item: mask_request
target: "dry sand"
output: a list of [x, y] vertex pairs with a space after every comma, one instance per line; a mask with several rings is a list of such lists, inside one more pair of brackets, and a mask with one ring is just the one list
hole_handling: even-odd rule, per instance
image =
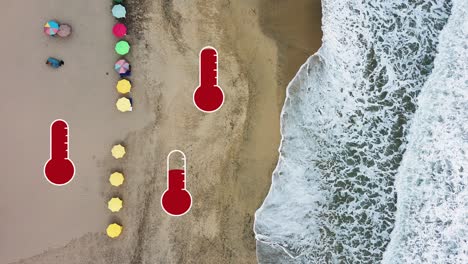
[[[110, 4], [88, 0], [69, 2], [47, 0], [40, 3], [31, 2], [30, 9], [24, 10], [24, 3], [6, 3], [6, 21], [15, 21], [18, 13], [26, 14], [20, 32], [9, 33], [11, 40], [1, 46], [13, 52], [6, 54], [9, 68], [0, 65], [8, 100], [1, 108], [0, 117], [3, 124], [9, 124], [1, 135], [8, 139], [0, 163], [8, 175], [0, 190], [0, 211], [5, 224], [0, 227], [0, 263], [22, 259], [21, 263], [256, 263], [255, 242], [252, 230], [253, 215], [268, 191], [272, 171], [276, 163], [279, 140], [279, 116], [287, 84], [302, 64], [320, 45], [320, 2], [314, 0], [173, 1], [130, 0], [129, 38], [134, 46], [128, 60], [132, 61], [135, 112], [122, 115], [114, 110], [116, 76], [112, 69], [116, 57], [112, 50]], [[72, 184], [60, 188], [49, 185], [42, 176], [42, 165], [48, 158], [48, 128], [51, 121], [60, 117], [70, 122], [72, 156], [78, 171]], [[168, 217], [160, 207], [160, 198], [166, 187], [166, 155], [173, 149], [183, 150], [188, 158], [187, 187], [195, 201], [190, 212], [182, 217]], [[216, 47], [219, 53], [219, 82], [226, 95], [225, 104], [217, 113], [205, 114], [193, 107], [192, 94], [198, 83], [198, 53], [206, 44]], [[50, 16], [71, 24], [76, 28], [72, 38], [66, 41], [46, 38], [40, 31], [43, 22]], [[108, 173], [114, 169], [122, 169], [128, 176], [122, 188], [111, 188], [107, 182]], [[111, 145], [121, 139], [128, 147], [128, 155], [121, 161], [112, 160], [108, 153]], [[121, 222], [125, 227], [123, 235], [114, 241], [104, 235], [105, 225], [113, 221]], [[124, 199], [124, 209], [116, 214], [108, 214], [104, 202], [113, 195], [118, 195]], [[49, 54], [64, 58], [66, 66], [54, 71], [45, 67], [42, 62]]]
[[[0, 28], [2, 57], [5, 63], [0, 64], [3, 102], [0, 106], [1, 136], [3, 140], [0, 164], [2, 171], [2, 183], [0, 187], [0, 263], [6, 263], [41, 253], [50, 248], [58, 248], [87, 233], [101, 232], [106, 226], [109, 214], [106, 210], [104, 198], [108, 194], [104, 192], [105, 178], [110, 169], [102, 162], [108, 158], [111, 144], [118, 139], [123, 139], [129, 132], [141, 129], [146, 122], [143, 115], [128, 117], [117, 112], [113, 106], [117, 96], [114, 88], [117, 77], [113, 71], [113, 64], [118, 57], [113, 52], [114, 41], [110, 31], [113, 21], [109, 10], [110, 4], [102, 1], [86, 0], [80, 1], [31, 0], [27, 1], [2, 1], [2, 14], [0, 20], [5, 27]], [[69, 122], [71, 131], [71, 157], [77, 168], [76, 178], [67, 186], [59, 188], [53, 186], [46, 181], [42, 172], [44, 164], [49, 158], [49, 125], [56, 118], [63, 118]], [[69, 39], [50, 39], [41, 32], [44, 24], [50, 17], [71, 24], [75, 30]], [[63, 58], [65, 66], [55, 71], [44, 64], [48, 56]]]

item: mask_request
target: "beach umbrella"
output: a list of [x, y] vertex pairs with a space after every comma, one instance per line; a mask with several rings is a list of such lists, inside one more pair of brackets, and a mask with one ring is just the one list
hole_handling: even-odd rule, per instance
[[118, 99], [116, 103], [116, 106], [119, 111], [124, 112], [132, 111], [132, 105], [129, 99], [125, 97], [122, 97]]
[[117, 91], [122, 94], [126, 94], [126, 93], [130, 92], [132, 86], [131, 85], [130, 81], [126, 79], [123, 79], [119, 80], [116, 86]]
[[122, 226], [115, 223], [114, 223], [112, 224], [111, 224], [107, 227], [106, 232], [109, 237], [114, 238], [118, 237], [121, 233], [123, 228]]
[[126, 10], [124, 6], [120, 4], [115, 4], [112, 9], [112, 13], [115, 18], [125, 18], [126, 14]]
[[123, 184], [124, 180], [124, 175], [122, 173], [118, 172], [115, 172], [110, 175], [109, 181], [111, 184], [112, 185], [117, 187]]
[[124, 37], [127, 33], [127, 27], [122, 23], [118, 23], [114, 25], [113, 29], [113, 33], [115, 37], [120, 38]]
[[60, 26], [57, 34], [61, 37], [66, 37], [70, 35], [72, 30], [71, 26], [66, 24], [61, 24]]
[[111, 151], [112, 155], [115, 159], [119, 159], [124, 157], [126, 153], [125, 147], [120, 144], [113, 146]]
[[122, 55], [126, 55], [130, 50], [130, 46], [128, 42], [124, 40], [120, 40], [122, 41], [117, 42], [115, 46], [115, 50], [117, 54]]
[[118, 212], [123, 206], [123, 202], [120, 198], [116, 197], [114, 197], [108, 201], [108, 209], [113, 212]]
[[57, 22], [53, 20], [49, 20], [44, 26], [44, 33], [50, 36], [52, 36], [56, 35], [59, 30], [59, 26], [58, 22]]
[[114, 0], [114, 3], [119, 3], [117, 4], [123, 3], [123, 0]]
[[129, 71], [130, 68], [130, 64], [125, 60], [124, 59], [120, 59], [115, 63], [115, 67], [114, 67], [117, 73], [122, 74], [123, 74]]
[[120, 172], [114, 172], [110, 175], [109, 180], [109, 181], [113, 186], [117, 187], [123, 184], [124, 180], [124, 175]]

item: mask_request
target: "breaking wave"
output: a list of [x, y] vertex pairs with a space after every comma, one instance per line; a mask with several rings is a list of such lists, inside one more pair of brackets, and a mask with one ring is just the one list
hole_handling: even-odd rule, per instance
[[[282, 140], [279, 159], [269, 194], [256, 214], [255, 228], [258, 260], [262, 263], [380, 263], [391, 239], [400, 242], [390, 243], [384, 260], [390, 263], [408, 263], [405, 258], [414, 259], [421, 251], [409, 248], [418, 241], [428, 243], [429, 233], [419, 236], [410, 232], [424, 232], [424, 222], [416, 214], [431, 192], [407, 185], [419, 177], [425, 185], [434, 186], [434, 182], [425, 183], [427, 177], [442, 177], [451, 173], [446, 183], [440, 179], [440, 192], [447, 191], [446, 196], [432, 197], [429, 203], [439, 206], [440, 199], [446, 203], [465, 196], [448, 192], [458, 190], [444, 185], [448, 182], [454, 188], [467, 177], [456, 177], [460, 164], [445, 155], [447, 144], [457, 135], [451, 134], [441, 141], [434, 141], [434, 135], [423, 140], [428, 127], [433, 129], [438, 119], [424, 119], [422, 112], [444, 111], [441, 127], [452, 124], [459, 132], [457, 139], [452, 142], [463, 157], [460, 162], [467, 162], [463, 149], [468, 139], [466, 117], [466, 98], [455, 93], [457, 84], [459, 94], [466, 93], [467, 82], [466, 53], [466, 33], [442, 31], [451, 13], [452, 1], [383, 1], [323, 0], [323, 44], [321, 49], [304, 64], [289, 86], [281, 117]], [[447, 46], [461, 45], [460, 57], [465, 55], [465, 61], [459, 58], [456, 65], [441, 54], [436, 56], [440, 40]], [[466, 29], [466, 0], [459, 0], [456, 14], [459, 21]], [[425, 156], [416, 156], [422, 144], [427, 145], [426, 141], [440, 145]], [[442, 81], [434, 74], [444, 74], [454, 82], [453, 92], [440, 86]], [[441, 93], [437, 99], [443, 107], [435, 108], [427, 98], [430, 89]], [[457, 226], [466, 221], [466, 204], [450, 202], [461, 210]], [[446, 245], [445, 250], [447, 254], [464, 249]], [[448, 99], [460, 100], [460, 105], [446, 106]], [[439, 222], [431, 216], [434, 226], [445, 226], [445, 221]], [[459, 74], [459, 79], [448, 76], [448, 72]], [[454, 67], [448, 68], [439, 61], [450, 63]], [[447, 37], [452, 34], [458, 34], [456, 40]], [[430, 245], [444, 251], [436, 242]], [[450, 113], [461, 112], [457, 119]], [[434, 70], [434, 61], [442, 65]], [[456, 55], [445, 56], [455, 61]]]

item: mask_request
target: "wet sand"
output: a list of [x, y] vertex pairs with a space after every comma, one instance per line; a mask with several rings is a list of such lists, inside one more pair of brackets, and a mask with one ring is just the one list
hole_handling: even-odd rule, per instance
[[[184, 3], [170, 1], [130, 0], [129, 37], [133, 46], [129, 59], [132, 63], [135, 111], [127, 114], [116, 113], [113, 106], [116, 95], [114, 88], [116, 77], [111, 68], [116, 58], [112, 50], [114, 41], [110, 34], [113, 21], [109, 13], [110, 3], [74, 3], [74, 10], [64, 14], [65, 6], [55, 5], [56, 12], [89, 35], [74, 33], [73, 38], [64, 43], [48, 40], [40, 31], [43, 21], [56, 14], [49, 7], [57, 1], [48, 0], [49, 8], [31, 10], [31, 17], [23, 35], [30, 36], [29, 42], [22, 42], [20, 33], [11, 41], [23, 43], [27, 56], [20, 50], [10, 55], [9, 60], [19, 62], [19, 66], [1, 70], [8, 76], [8, 84], [20, 88], [7, 90], [7, 97], [15, 99], [2, 106], [1, 119], [5, 124], [14, 117], [32, 121], [26, 124], [19, 122], [8, 128], [4, 137], [13, 138], [7, 145], [10, 154], [1, 160], [9, 175], [8, 188], [1, 187], [1, 213], [7, 217], [7, 225], [1, 229], [1, 263], [23, 258], [22, 263], [256, 263], [255, 242], [252, 229], [254, 213], [268, 191], [272, 171], [277, 161], [279, 141], [279, 116], [284, 98], [285, 88], [301, 65], [320, 46], [320, 1], [265, 1], [200, 1]], [[71, 123], [72, 157], [79, 172], [72, 184], [63, 188], [51, 187], [43, 178], [41, 169], [48, 156], [48, 125], [59, 113]], [[187, 187], [195, 200], [191, 211], [183, 217], [168, 217], [160, 207], [160, 198], [166, 187], [165, 156], [174, 148], [184, 151], [188, 159]], [[198, 83], [198, 52], [206, 45], [215, 46], [219, 53], [219, 82], [226, 95], [225, 104], [217, 113], [205, 114], [193, 107], [192, 94]], [[64, 57], [66, 65], [56, 72], [44, 67], [42, 60], [51, 48]], [[111, 145], [121, 139], [128, 147], [128, 156], [117, 163], [108, 154]], [[107, 183], [108, 172], [121, 168], [128, 177], [122, 188], [112, 188]], [[124, 199], [124, 209], [116, 214], [106, 213], [105, 200], [115, 194]], [[124, 224], [123, 235], [115, 240], [108, 239], [103, 231], [112, 220]], [[51, 97], [68, 99], [35, 110], [41, 101]], [[20, 12], [21, 4], [7, 4], [10, 13]], [[22, 157], [28, 166], [20, 167], [14, 166]], [[88, 16], [80, 17], [75, 10], [87, 10]], [[35, 78], [24, 78], [24, 71], [32, 73]], [[32, 205], [31, 200], [37, 201], [41, 206]], [[43, 93], [43, 89], [50, 89], [51, 93]], [[8, 114], [14, 108], [15, 116]], [[94, 6], [91, 12], [86, 6]], [[40, 234], [36, 225], [40, 224]]]

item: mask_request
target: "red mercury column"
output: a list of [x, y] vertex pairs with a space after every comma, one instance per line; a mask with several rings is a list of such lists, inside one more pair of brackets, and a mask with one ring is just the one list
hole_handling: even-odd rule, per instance
[[[190, 193], [186, 188], [186, 161], [185, 154], [178, 150], [173, 150], [168, 154], [167, 161], [167, 189], [163, 194], [161, 198], [161, 204], [166, 213], [173, 216], [179, 216], [183, 215], [189, 211], [191, 207], [192, 203], [192, 198]], [[169, 159], [172, 153], [176, 152], [180, 152], [183, 156], [183, 160], [184, 162], [183, 169], [175, 169], [169, 170]]]

